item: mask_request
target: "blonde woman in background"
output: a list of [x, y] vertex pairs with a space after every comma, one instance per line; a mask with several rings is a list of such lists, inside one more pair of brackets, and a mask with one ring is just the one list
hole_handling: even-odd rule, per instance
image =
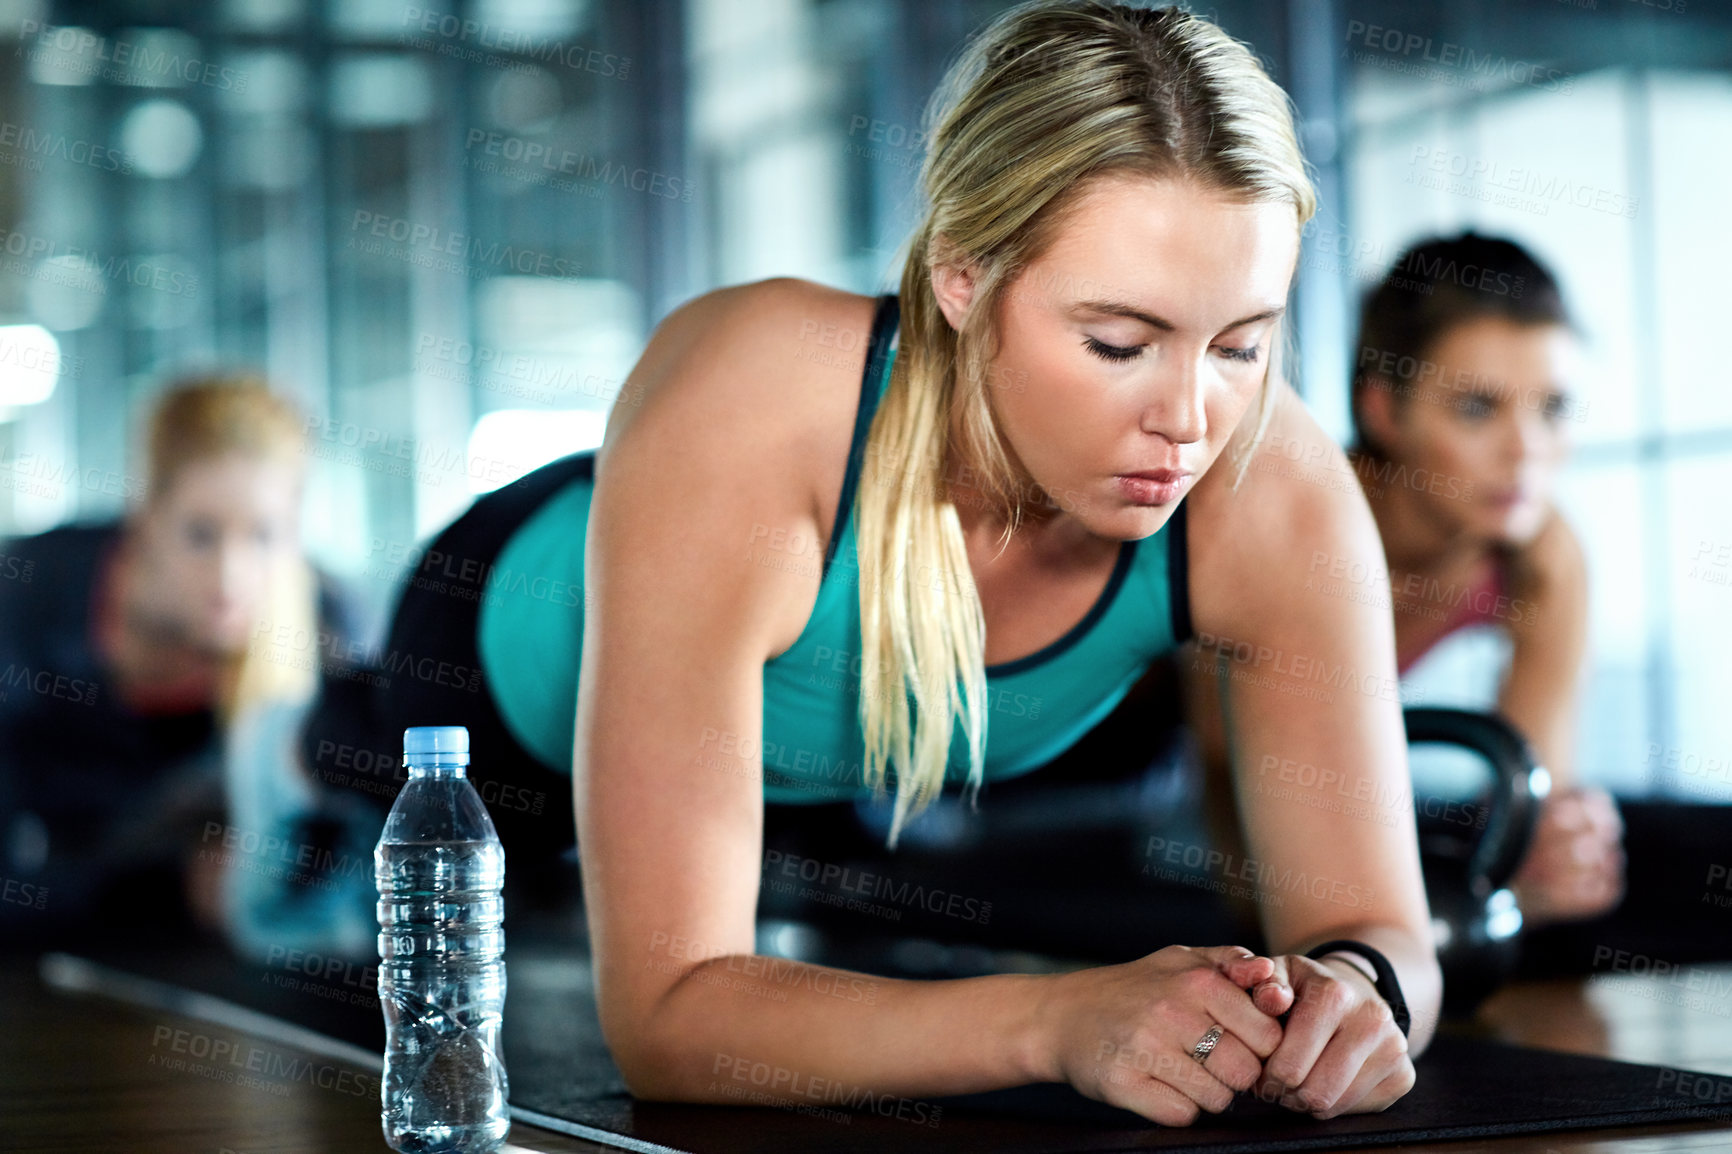
[[[1400, 796], [1408, 771], [1389, 613], [1302, 590], [1303, 565], [1316, 549], [1379, 561], [1377, 527], [1362, 495], [1254, 468], [1272, 438], [1323, 437], [1279, 370], [1282, 322], [1303, 225], [1315, 208], [1286, 100], [1245, 47], [1187, 13], [1077, 0], [1012, 7], [974, 37], [935, 96], [921, 181], [927, 203], [894, 296], [867, 297], [785, 277], [708, 292], [662, 320], [630, 377], [600, 449], [559, 460], [479, 502], [429, 544], [401, 599], [386, 649], [414, 645], [477, 681], [440, 687], [403, 679], [377, 694], [337, 693], [312, 713], [300, 746], [316, 778], [334, 782], [331, 750], [389, 751], [411, 724], [470, 725], [474, 766], [517, 877], [544, 871], [574, 827], [504, 802], [570, 775], [601, 1026], [631, 1091], [646, 1098], [731, 1103], [734, 1069], [779, 1068], [852, 1093], [939, 1096], [1051, 1080], [1173, 1126], [1222, 1110], [1246, 1090], [1319, 1117], [1382, 1110], [1410, 1090], [1441, 999], [1411, 806], [1374, 821], [1252, 792], [1257, 766], [1274, 757], [1329, 765], [1376, 796]], [[1237, 880], [1259, 888], [1269, 954], [1206, 940], [1067, 974], [900, 981], [755, 954], [766, 812], [895, 791], [891, 843], [938, 793], [1036, 772], [1107, 714], [1155, 659], [1195, 633], [1225, 640], [1212, 651], [1230, 669], [1245, 831], [1255, 869], [1236, 862]]]
[[142, 476], [114, 471], [134, 503], [122, 519], [68, 525], [4, 543], [6, 580], [0, 580], [0, 827], [9, 875], [43, 895], [39, 908], [9, 902], [1, 913], [10, 934], [101, 934], [222, 928], [222, 875], [238, 839], [228, 835], [221, 766], [223, 731], [254, 701], [308, 696], [314, 683], [314, 664], [252, 644], [262, 622], [343, 631], [352, 627], [342, 603], [303, 558], [300, 533], [304, 423], [296, 407], [254, 376], [218, 374], [179, 379], [156, 400], [148, 419]]

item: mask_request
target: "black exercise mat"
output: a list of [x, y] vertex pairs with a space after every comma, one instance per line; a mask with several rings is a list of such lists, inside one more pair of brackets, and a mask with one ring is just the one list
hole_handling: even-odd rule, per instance
[[[1223, 1115], [1204, 1115], [1190, 1128], [1163, 1128], [1055, 1085], [1030, 1086], [987, 1094], [920, 1100], [855, 1096], [852, 1110], [823, 1088], [801, 1109], [757, 1105], [693, 1106], [638, 1102], [627, 1095], [602, 1041], [594, 1013], [588, 962], [568, 948], [520, 943], [509, 950], [504, 1046], [515, 1118], [625, 1149], [718, 1154], [802, 1154], [815, 1149], [854, 1154], [912, 1151], [1036, 1153], [1138, 1150], [1204, 1150], [1216, 1154], [1317, 1150], [1705, 1120], [1732, 1120], [1732, 1078], [1520, 1047], [1458, 1035], [1440, 1035], [1417, 1063], [1417, 1086], [1386, 1111], [1319, 1121], [1244, 1095]], [[140, 975], [170, 987], [194, 990], [340, 1041], [343, 1050], [378, 1054], [383, 1044], [383, 1022], [362, 977], [328, 962], [299, 959], [289, 968], [297, 980], [284, 982], [285, 965], [249, 966], [215, 954], [94, 952], [100, 965], [84, 971], [86, 985], [182, 1012], [201, 1012], [148, 993], [146, 982], [125, 990], [120, 974]], [[717, 1077], [748, 1095], [760, 1088], [727, 1069]]]

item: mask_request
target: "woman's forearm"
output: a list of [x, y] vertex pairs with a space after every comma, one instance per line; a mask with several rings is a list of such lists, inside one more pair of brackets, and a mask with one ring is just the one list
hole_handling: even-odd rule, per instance
[[614, 1049], [634, 1093], [644, 1098], [719, 1103], [772, 1100], [814, 1105], [889, 1095], [909, 1100], [897, 1106], [912, 1111], [926, 1097], [982, 1091], [1059, 1078], [1045, 1021], [1058, 976], [1010, 974], [947, 980], [891, 979], [761, 955], [733, 955], [708, 959], [687, 971], [661, 998], [642, 1023], [640, 1038], [614, 1041]]

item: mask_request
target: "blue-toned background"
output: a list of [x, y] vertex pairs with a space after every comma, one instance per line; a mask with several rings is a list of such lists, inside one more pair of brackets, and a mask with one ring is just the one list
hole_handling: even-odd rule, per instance
[[[314, 413], [309, 535], [315, 553], [382, 617], [413, 547], [483, 492], [554, 456], [599, 442], [608, 410], [653, 324], [680, 302], [720, 284], [793, 274], [867, 293], [893, 286], [896, 249], [912, 220], [921, 106], [963, 36], [1004, 5], [984, 0], [437, 0], [421, 7], [387, 0], [137, 0], [113, 3], [0, 3], [0, 531], [13, 534], [118, 511], [140, 482], [135, 420], [174, 371], [220, 363], [259, 366]], [[1307, 238], [1297, 293], [1298, 385], [1327, 428], [1345, 437], [1351, 316], [1359, 293], [1418, 234], [1471, 225], [1515, 235], [1555, 267], [1589, 334], [1590, 365], [1561, 500], [1591, 554], [1593, 653], [1578, 742], [1582, 776], [1619, 791], [1732, 801], [1732, 511], [1732, 395], [1725, 344], [1732, 251], [1732, 6], [1716, 0], [1551, 0], [1373, 3], [1368, 0], [1226, 0], [1200, 7], [1254, 47], [1297, 102], [1323, 202]], [[1469, 631], [1438, 648], [1412, 676], [1416, 696], [1490, 703], [1496, 689], [1498, 640]]]

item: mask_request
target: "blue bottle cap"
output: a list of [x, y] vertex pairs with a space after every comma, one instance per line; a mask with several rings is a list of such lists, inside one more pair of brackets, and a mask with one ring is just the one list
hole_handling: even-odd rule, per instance
[[465, 726], [424, 726], [407, 728], [404, 732], [404, 753], [406, 757], [446, 754], [468, 755], [470, 750], [469, 733]]

